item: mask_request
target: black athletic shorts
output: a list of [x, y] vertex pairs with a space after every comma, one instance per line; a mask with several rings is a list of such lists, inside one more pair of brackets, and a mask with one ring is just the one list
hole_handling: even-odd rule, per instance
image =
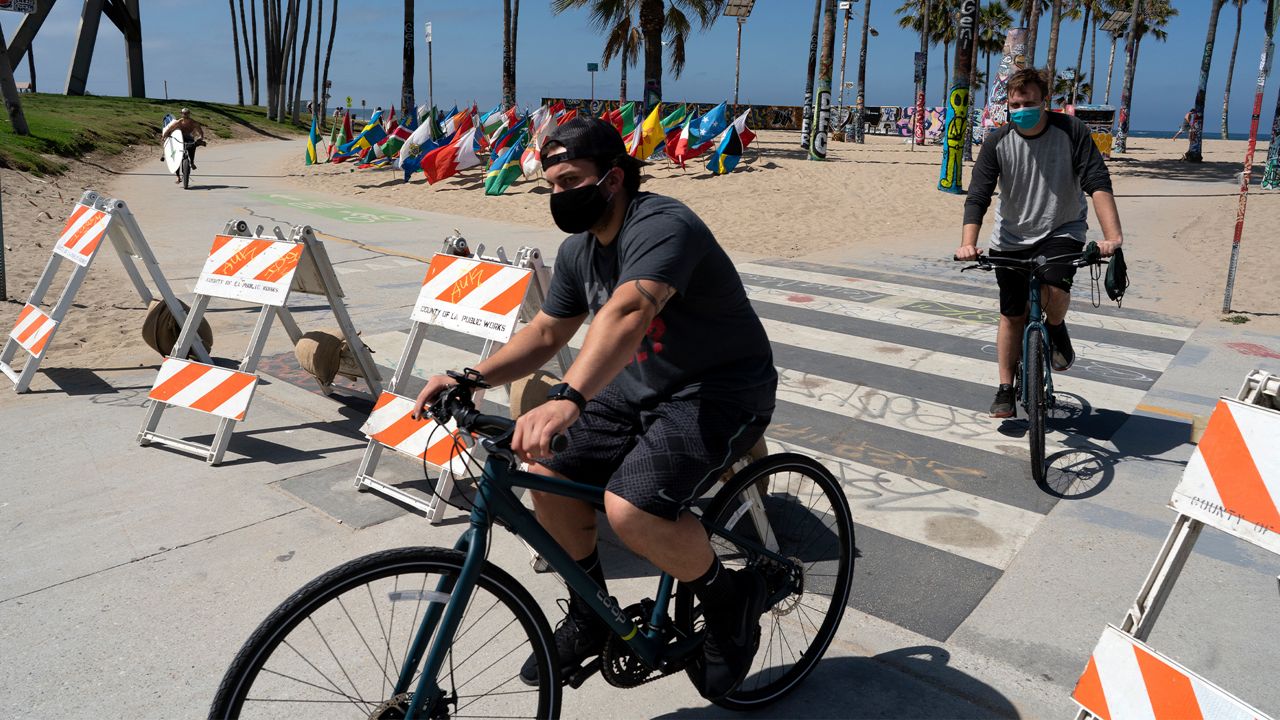
[[[1026, 314], [1028, 306], [1030, 274], [1028, 270], [1012, 267], [996, 267], [995, 272], [999, 290], [1000, 312], [1003, 316], [1018, 317]], [[988, 255], [993, 258], [1004, 258], [1027, 259], [1043, 255], [1047, 258], [1081, 252], [1085, 244], [1068, 236], [1059, 236], [1045, 239], [1028, 248], [1015, 250], [989, 250]], [[1077, 267], [1067, 264], [1054, 264], [1044, 269], [1040, 274], [1042, 283], [1054, 286], [1070, 292]]]
[[762, 437], [771, 416], [755, 414], [709, 398], [671, 399], [649, 409], [638, 409], [626, 402], [619, 390], [611, 384], [589, 401], [578, 421], [567, 430], [568, 449], [539, 464], [576, 482], [599, 485], [647, 513], [675, 521], [685, 506], [705, 492], [707, 488]]

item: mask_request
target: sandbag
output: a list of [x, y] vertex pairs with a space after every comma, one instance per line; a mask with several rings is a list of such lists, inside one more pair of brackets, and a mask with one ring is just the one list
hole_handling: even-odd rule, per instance
[[295, 356], [303, 370], [312, 375], [322, 385], [331, 385], [337, 375], [341, 361], [341, 354], [345, 342], [338, 332], [329, 330], [316, 330], [305, 333], [295, 345]]
[[517, 419], [523, 414], [537, 407], [547, 401], [547, 396], [553, 386], [562, 382], [559, 378], [543, 370], [539, 370], [510, 384], [510, 413], [512, 419]]
[[[153, 300], [148, 309], [142, 328], [142, 336], [147, 345], [164, 357], [168, 357], [177, 341], [182, 328], [167, 306], [163, 301]], [[197, 334], [206, 351], [212, 353], [213, 338], [212, 331], [207, 319], [202, 318]], [[189, 313], [190, 309], [186, 303], [178, 301], [184, 312]], [[188, 352], [188, 359], [196, 359], [194, 352]]]

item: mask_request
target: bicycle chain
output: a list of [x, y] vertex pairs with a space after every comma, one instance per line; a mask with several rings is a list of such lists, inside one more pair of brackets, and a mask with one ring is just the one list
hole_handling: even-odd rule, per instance
[[[610, 633], [602, 650], [600, 671], [602, 676], [610, 685], [621, 688], [631, 688], [638, 687], [683, 670], [685, 666], [681, 664], [664, 671], [648, 667], [634, 652], [629, 645], [616, 634]], [[652, 601], [643, 601], [623, 609], [628, 616], [636, 625], [639, 631], [643, 631], [647, 626], [647, 620], [651, 615]]]

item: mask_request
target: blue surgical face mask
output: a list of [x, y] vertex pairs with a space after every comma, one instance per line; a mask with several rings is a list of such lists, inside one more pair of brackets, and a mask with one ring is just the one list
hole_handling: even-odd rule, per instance
[[1042, 109], [1039, 105], [1034, 107], [1016, 109], [1010, 112], [1010, 120], [1018, 127], [1025, 130], [1029, 130], [1037, 125], [1041, 118]]

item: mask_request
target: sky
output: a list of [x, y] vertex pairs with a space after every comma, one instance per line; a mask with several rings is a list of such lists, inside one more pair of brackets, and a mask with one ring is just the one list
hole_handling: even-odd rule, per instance
[[[220, 0], [141, 0], [147, 96], [236, 102], [229, 5]], [[484, 109], [497, 103], [501, 90], [502, 42], [501, 3], [496, 0], [417, 0], [415, 7], [415, 88], [419, 104], [428, 100], [428, 61], [422, 24], [433, 22], [433, 96], [438, 106], [476, 102]], [[591, 78], [585, 64], [599, 61], [604, 39], [590, 24], [586, 10], [552, 14], [549, 0], [525, 0], [520, 4], [517, 82], [519, 104], [534, 107], [544, 96], [591, 97]], [[336, 102], [365, 100], [369, 106], [400, 104], [402, 0], [342, 0], [330, 72]], [[813, 7], [809, 0], [759, 0], [742, 33], [740, 102], [794, 106], [803, 100]], [[1143, 40], [1137, 68], [1131, 128], [1174, 131], [1194, 101], [1211, 0], [1172, 0], [1181, 13], [1168, 24], [1168, 41]], [[912, 101], [912, 54], [918, 47], [918, 36], [898, 27], [895, 11], [901, 0], [857, 0], [850, 28], [845, 82], [856, 82], [861, 13], [871, 1], [870, 22], [880, 35], [870, 38], [867, 61], [867, 105], [903, 105]], [[687, 45], [687, 65], [681, 78], [663, 77], [664, 98], [712, 103], [733, 98], [736, 27], [732, 18], [722, 18], [707, 32], [695, 31]], [[82, 2], [63, 0], [54, 7], [34, 43], [38, 90], [49, 92], [64, 91]], [[1246, 3], [1230, 106], [1230, 132], [1247, 133], [1256, 88], [1263, 38], [1263, 0]], [[87, 90], [98, 95], [126, 95], [123, 37], [105, 18], [100, 28]], [[1222, 11], [1206, 103], [1206, 135], [1216, 138], [1235, 19], [1233, 7]], [[1058, 68], [1073, 63], [1080, 41], [1080, 22], [1062, 23]], [[944, 98], [941, 46], [930, 51], [928, 96], [935, 105]], [[595, 97], [616, 97], [620, 85], [617, 61], [595, 75]], [[1104, 33], [1098, 33], [1096, 101], [1101, 102], [1110, 45]], [[1274, 72], [1267, 85], [1262, 114], [1262, 136], [1266, 136], [1274, 111], [1280, 74]], [[629, 99], [642, 96], [643, 60], [629, 71]], [[1122, 43], [1117, 50], [1111, 99], [1118, 106], [1124, 51]], [[1036, 60], [1043, 65], [1048, 45], [1048, 19], [1042, 20]], [[21, 19], [16, 13], [0, 12], [0, 24], [11, 36]], [[838, 84], [842, 28], [837, 19], [834, 84]], [[15, 71], [18, 82], [30, 79], [25, 61]], [[303, 94], [309, 98], [310, 75]]]

